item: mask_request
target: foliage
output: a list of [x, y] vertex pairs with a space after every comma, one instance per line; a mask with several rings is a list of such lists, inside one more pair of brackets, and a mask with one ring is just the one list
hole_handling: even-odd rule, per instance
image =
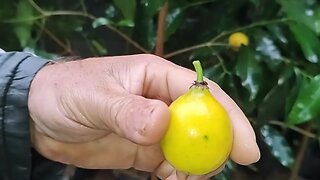
[[[257, 133], [258, 139], [268, 147], [270, 152], [282, 165], [290, 170], [294, 163], [294, 155], [299, 147], [295, 142], [301, 140], [301, 136], [296, 134], [297, 129], [303, 135], [307, 134], [316, 139], [319, 131], [320, 111], [320, 3], [314, 0], [289, 0], [176, 0], [169, 2], [165, 24], [164, 51], [163, 57], [188, 68], [192, 68], [192, 61], [196, 59], [202, 60], [205, 70], [205, 75], [219, 84], [241, 107], [250, 119]], [[137, 53], [154, 53], [157, 43], [158, 15], [165, 2], [164, 0], [133, 0], [129, 1], [119, 0], [90, 0], [48, 1], [19, 0], [13, 1], [3, 0], [0, 13], [0, 20], [1, 24], [0, 33], [5, 36], [0, 37], [1, 47], [6, 50], [20, 50], [31, 51], [42, 56], [50, 58], [65, 55], [97, 56], [106, 55], [115, 55]], [[227, 44], [228, 36], [237, 31], [246, 33], [250, 39], [250, 46], [243, 47], [238, 51], [233, 51]], [[236, 165], [229, 165], [225, 172], [230, 174], [233, 170], [238, 169]], [[310, 133], [303, 130], [306, 124], [312, 127]], [[227, 179], [231, 176], [218, 175], [217, 179]]]

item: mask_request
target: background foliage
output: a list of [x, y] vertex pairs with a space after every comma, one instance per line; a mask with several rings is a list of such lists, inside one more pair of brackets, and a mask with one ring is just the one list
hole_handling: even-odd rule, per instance
[[[320, 167], [319, 141], [320, 123], [319, 113], [320, 109], [320, 3], [315, 0], [171, 0], [63, 0], [49, 1], [17, 0], [1, 0], [0, 15], [0, 46], [5, 50], [30, 51], [47, 58], [55, 58], [61, 56], [93, 56], [116, 55], [139, 53], [153, 53], [190, 69], [194, 59], [202, 60], [206, 76], [219, 84], [243, 109], [254, 127], [262, 153], [261, 160], [253, 166], [245, 167], [228, 162], [225, 170], [215, 179], [246, 179], [248, 173], [252, 179], [294, 179], [298, 177], [306, 179], [315, 179], [320, 176], [316, 169]], [[238, 51], [234, 51], [228, 47], [227, 41], [230, 34], [239, 31], [246, 33], [250, 39], [250, 46], [243, 47]]]

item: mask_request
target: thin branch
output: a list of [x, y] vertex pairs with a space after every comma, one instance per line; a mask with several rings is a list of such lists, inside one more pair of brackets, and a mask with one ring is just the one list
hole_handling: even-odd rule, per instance
[[[302, 143], [298, 151], [292, 171], [291, 170], [290, 180], [296, 180], [299, 175], [299, 171], [305, 154], [305, 152], [307, 148], [309, 140], [309, 138], [308, 136], [304, 136], [302, 140]], [[306, 126], [306, 130], [308, 133], [311, 129], [311, 123], [308, 123], [307, 128]]]
[[[46, 11], [41, 14], [41, 15], [28, 18], [18, 19], [8, 20], [4, 22], [11, 23], [13, 23], [29, 21], [33, 21], [49, 17], [54, 16], [80, 16], [88, 18], [94, 21], [94, 20], [98, 19], [96, 17], [90, 14], [82, 12], [74, 11], [68, 11], [61, 10], [57, 11]], [[140, 45], [125, 34], [116, 28], [110, 25], [104, 25], [111, 30], [116, 33], [127, 41], [140, 51], [144, 53], [151, 53]]]
[[39, 13], [44, 14], [45, 10], [44, 10], [36, 4], [33, 0], [29, 0], [30, 5], [39, 12]]
[[217, 0], [208, 0], [204, 1], [200, 1], [192, 3], [189, 4], [184, 7], [184, 8], [188, 8], [196, 6], [198, 6], [209, 3], [215, 2]]
[[72, 51], [69, 46], [64, 43], [49, 30], [47, 28], [43, 27], [40, 27], [42, 26], [38, 23], [36, 23], [36, 25], [43, 29], [44, 32], [57, 44], [64, 49], [64, 51], [68, 52], [66, 53], [71, 53]]
[[159, 56], [163, 56], [164, 50], [165, 33], [166, 25], [166, 19], [168, 8], [168, 1], [170, 0], [166, 0], [166, 1], [161, 9], [159, 13], [158, 20], [157, 36], [157, 40], [156, 45], [155, 54]]
[[308, 137], [310, 138], [319, 139], [320, 141], [320, 138], [316, 136], [317, 135], [312, 133], [312, 132], [304, 130], [304, 129], [294, 126], [289, 126], [286, 124], [282, 122], [274, 120], [270, 120], [272, 121], [267, 122], [272, 125], [276, 125], [284, 128], [288, 128], [298, 133]]
[[204, 43], [192, 46], [178, 50], [171, 53], [169, 53], [165, 55], [164, 54], [164, 58], [170, 58], [177, 55], [190, 51], [206, 47], [223, 46], [228, 46], [227, 44], [223, 43], [217, 43], [208, 42]]
[[246, 26], [244, 26], [231, 30], [227, 31], [223, 31], [223, 32], [219, 34], [215, 37], [210, 40], [210, 42], [214, 42], [219, 39], [227, 35], [231, 34], [235, 32], [242, 31], [253, 28], [261, 26], [264, 26], [272, 24], [283, 23], [289, 21], [289, 19], [285, 18], [280, 18], [282, 19], [278, 19], [266, 21], [262, 21], [253, 23]]
[[260, 26], [264, 26], [272, 24], [283, 23], [289, 21], [289, 19], [285, 18], [281, 18], [283, 19], [278, 19], [267, 21], [256, 22], [246, 26], [241, 27], [228, 31], [224, 31], [213, 38], [207, 42], [196, 45], [191, 46], [183, 49], [177, 50], [175, 51], [165, 55], [164, 57], [167, 58], [175, 56], [186, 52], [201, 48], [205, 47], [211, 44], [219, 44], [219, 43], [213, 43], [215, 42], [219, 39], [225, 36], [238, 31], [241, 31]]

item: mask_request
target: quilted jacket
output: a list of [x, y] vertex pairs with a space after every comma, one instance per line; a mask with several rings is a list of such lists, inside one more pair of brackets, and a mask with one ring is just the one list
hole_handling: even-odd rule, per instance
[[29, 120], [29, 115], [27, 106], [29, 87], [34, 76], [48, 61], [29, 53], [19, 52], [0, 52], [0, 180], [18, 180], [41, 179], [51, 179], [44, 177], [49, 174], [52, 179], [58, 179], [51, 175], [54, 174], [62, 174], [63, 165], [56, 163], [50, 162], [37, 154], [31, 147], [30, 143]]

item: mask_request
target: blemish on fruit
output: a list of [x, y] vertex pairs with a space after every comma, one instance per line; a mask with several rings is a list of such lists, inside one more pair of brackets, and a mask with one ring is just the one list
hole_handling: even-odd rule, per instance
[[206, 141], [208, 141], [208, 136], [206, 135], [202, 138]]

